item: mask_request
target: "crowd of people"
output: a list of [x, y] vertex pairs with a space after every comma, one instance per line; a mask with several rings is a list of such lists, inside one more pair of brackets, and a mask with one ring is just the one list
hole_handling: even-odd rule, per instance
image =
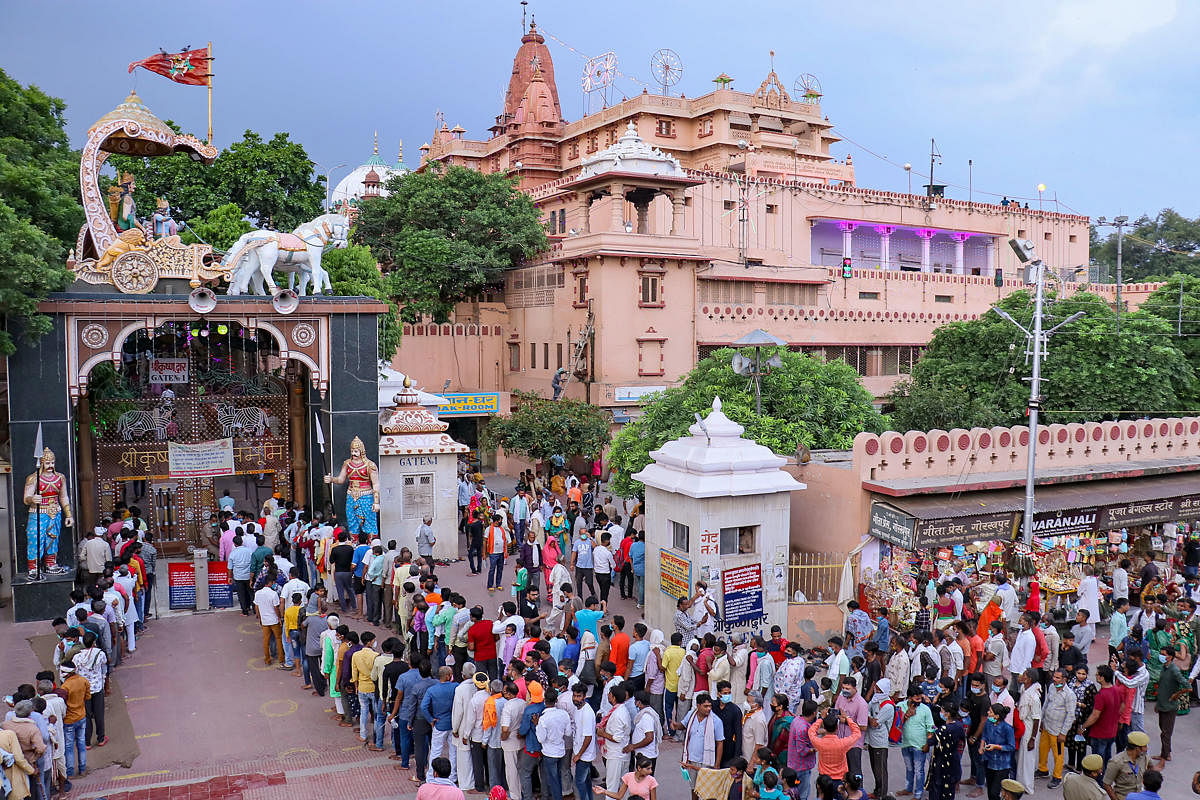
[[105, 697], [111, 693], [110, 674], [135, 653], [137, 638], [146, 628], [147, 609], [151, 608], [158, 551], [139, 509], [118, 504], [113, 514], [87, 533], [78, 545], [76, 586], [70, 594], [71, 606], [51, 623], [57, 638], [51, 657], [53, 668], [39, 672], [4, 698], [8, 711], [0, 729], [0, 788], [5, 798], [46, 800], [53, 795], [65, 796], [72, 788], [71, 778], [86, 774], [88, 750], [110, 743], [105, 731]]

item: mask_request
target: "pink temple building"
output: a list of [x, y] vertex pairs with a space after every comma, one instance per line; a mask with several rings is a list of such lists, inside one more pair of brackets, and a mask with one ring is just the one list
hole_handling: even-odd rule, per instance
[[[552, 246], [540, 259], [507, 273], [503, 292], [485, 301], [460, 304], [448, 324], [407, 325], [394, 364], [424, 385], [467, 396], [444, 410], [456, 438], [474, 447], [475, 424], [484, 414], [506, 410], [513, 389], [550, 394], [552, 378], [560, 367], [570, 376], [564, 395], [613, 409], [618, 423], [636, 416], [643, 395], [676, 383], [702, 356], [760, 328], [820, 358], [843, 358], [860, 372], [864, 385], [880, 398], [909, 370], [938, 325], [974, 318], [1023, 284], [1008, 237], [1034, 240], [1040, 256], [1065, 275], [1088, 263], [1089, 223], [1086, 216], [858, 187], [852, 157], [833, 154], [839, 139], [821, 108], [819, 92], [791, 97], [772, 69], [752, 92], [738, 91], [723, 74], [715, 90], [696, 99], [643, 93], [572, 122], [563, 119], [550, 51], [533, 25], [517, 50], [503, 107], [486, 139], [475, 140], [440, 119], [431, 141], [421, 147], [423, 165], [433, 161], [514, 175], [543, 211]], [[1128, 285], [1122, 298], [1135, 307], [1154, 286]], [[1116, 287], [1092, 285], [1088, 289], [1110, 298]], [[850, 277], [842, 277], [845, 258], [850, 258]]]

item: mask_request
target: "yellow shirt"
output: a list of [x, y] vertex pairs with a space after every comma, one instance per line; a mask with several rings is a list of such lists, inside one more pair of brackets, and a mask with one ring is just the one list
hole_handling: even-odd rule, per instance
[[284, 630], [285, 634], [293, 631], [298, 630], [299, 624], [298, 618], [300, 609], [300, 605], [293, 605], [284, 612]]
[[682, 647], [672, 645], [665, 650], [662, 657], [662, 668], [664, 675], [665, 687], [667, 691], [677, 692], [679, 679], [678, 669], [685, 656], [685, 652]]
[[371, 675], [375, 660], [379, 655], [375, 650], [364, 647], [355, 653], [351, 659], [351, 680], [355, 685], [358, 693], [373, 694], [375, 690], [375, 685]]

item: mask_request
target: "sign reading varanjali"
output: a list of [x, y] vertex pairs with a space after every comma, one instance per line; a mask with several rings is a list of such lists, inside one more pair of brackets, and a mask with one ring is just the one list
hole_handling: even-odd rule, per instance
[[664, 548], [660, 552], [660, 587], [662, 592], [677, 599], [690, 596], [691, 581], [690, 574], [692, 562]]

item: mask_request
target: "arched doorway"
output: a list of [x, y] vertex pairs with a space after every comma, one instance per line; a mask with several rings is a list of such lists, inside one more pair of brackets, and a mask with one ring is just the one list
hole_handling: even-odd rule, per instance
[[305, 387], [311, 379], [308, 367], [282, 351], [275, 333], [263, 327], [251, 328], [238, 319], [176, 317], [151, 328], [131, 328], [113, 350], [120, 358], [100, 359], [87, 370], [87, 395], [79, 398], [76, 409], [81, 523], [93, 527], [122, 507], [137, 507], [168, 555], [207, 544], [218, 500], [227, 489], [237, 506], [257, 516], [264, 501], [273, 494], [302, 503], [306, 500], [305, 461], [306, 424]]

